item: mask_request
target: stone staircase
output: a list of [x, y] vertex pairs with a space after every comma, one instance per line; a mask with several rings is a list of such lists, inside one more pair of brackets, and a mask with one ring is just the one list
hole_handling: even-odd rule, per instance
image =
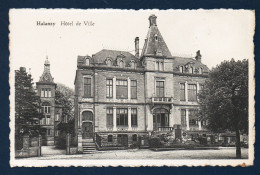
[[89, 138], [91, 139], [82, 139], [82, 142], [83, 154], [90, 154], [96, 152], [96, 145], [94, 141], [93, 142], [93, 138]]

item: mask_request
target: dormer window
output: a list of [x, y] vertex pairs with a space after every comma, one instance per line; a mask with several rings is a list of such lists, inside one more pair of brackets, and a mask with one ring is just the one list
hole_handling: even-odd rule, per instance
[[109, 58], [107, 61], [107, 66], [112, 66], [112, 62]]
[[130, 68], [136, 69], [137, 64], [136, 63], [135, 61], [131, 61], [130, 66], [132, 67]]
[[89, 58], [86, 58], [85, 61], [85, 65], [89, 66], [90, 63]]
[[155, 37], [155, 41], [158, 41], [158, 37], [156, 33]]
[[184, 73], [184, 68], [185, 67], [181, 66], [179, 68], [180, 73]]
[[124, 62], [121, 60], [119, 63], [119, 67], [122, 68], [124, 67]]
[[203, 68], [201, 66], [199, 69], [199, 74], [203, 74]]
[[193, 74], [194, 72], [194, 70], [192, 66], [191, 68], [190, 66], [189, 73]]

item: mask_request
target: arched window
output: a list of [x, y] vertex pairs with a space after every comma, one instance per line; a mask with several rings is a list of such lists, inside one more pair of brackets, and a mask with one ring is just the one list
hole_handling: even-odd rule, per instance
[[158, 108], [154, 110], [153, 113], [153, 129], [155, 130], [159, 129], [163, 127], [168, 127], [169, 125], [169, 114], [168, 110], [167, 110], [163, 108]]
[[86, 111], [82, 112], [82, 121], [93, 121], [93, 113], [89, 111]]
[[85, 62], [85, 66], [86, 64], [88, 66], [90, 63], [89, 58], [86, 58]]
[[107, 61], [107, 66], [112, 66], [112, 62], [109, 58]]
[[132, 137], [133, 142], [134, 141], [137, 141], [137, 134], [134, 134]]
[[158, 37], [156, 33], [155, 37], [155, 41], [158, 41]]
[[199, 74], [203, 74], [203, 68], [201, 66], [199, 69]]
[[112, 135], [108, 135], [108, 142], [113, 142], [113, 136]]
[[183, 73], [184, 72], [184, 68], [185, 67], [181, 66], [179, 68], [180, 73]]
[[124, 67], [124, 62], [121, 60], [119, 63], [119, 67], [122, 68]]

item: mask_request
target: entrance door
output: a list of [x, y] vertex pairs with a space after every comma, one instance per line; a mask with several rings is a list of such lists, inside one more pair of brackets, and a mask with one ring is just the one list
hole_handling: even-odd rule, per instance
[[118, 144], [125, 147], [128, 147], [128, 135], [126, 134], [119, 134], [117, 138]]
[[153, 113], [153, 129], [156, 130], [159, 128], [157, 127], [168, 127], [169, 125], [169, 114], [167, 110], [162, 108], [160, 109], [155, 109]]
[[82, 138], [84, 139], [89, 138], [93, 138], [93, 127], [92, 122], [83, 122], [82, 125]]

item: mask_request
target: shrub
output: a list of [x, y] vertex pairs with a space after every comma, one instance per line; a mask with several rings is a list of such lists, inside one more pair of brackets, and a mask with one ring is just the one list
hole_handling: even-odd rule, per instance
[[149, 140], [149, 144], [150, 148], [157, 148], [161, 147], [161, 143], [160, 138], [152, 138]]

